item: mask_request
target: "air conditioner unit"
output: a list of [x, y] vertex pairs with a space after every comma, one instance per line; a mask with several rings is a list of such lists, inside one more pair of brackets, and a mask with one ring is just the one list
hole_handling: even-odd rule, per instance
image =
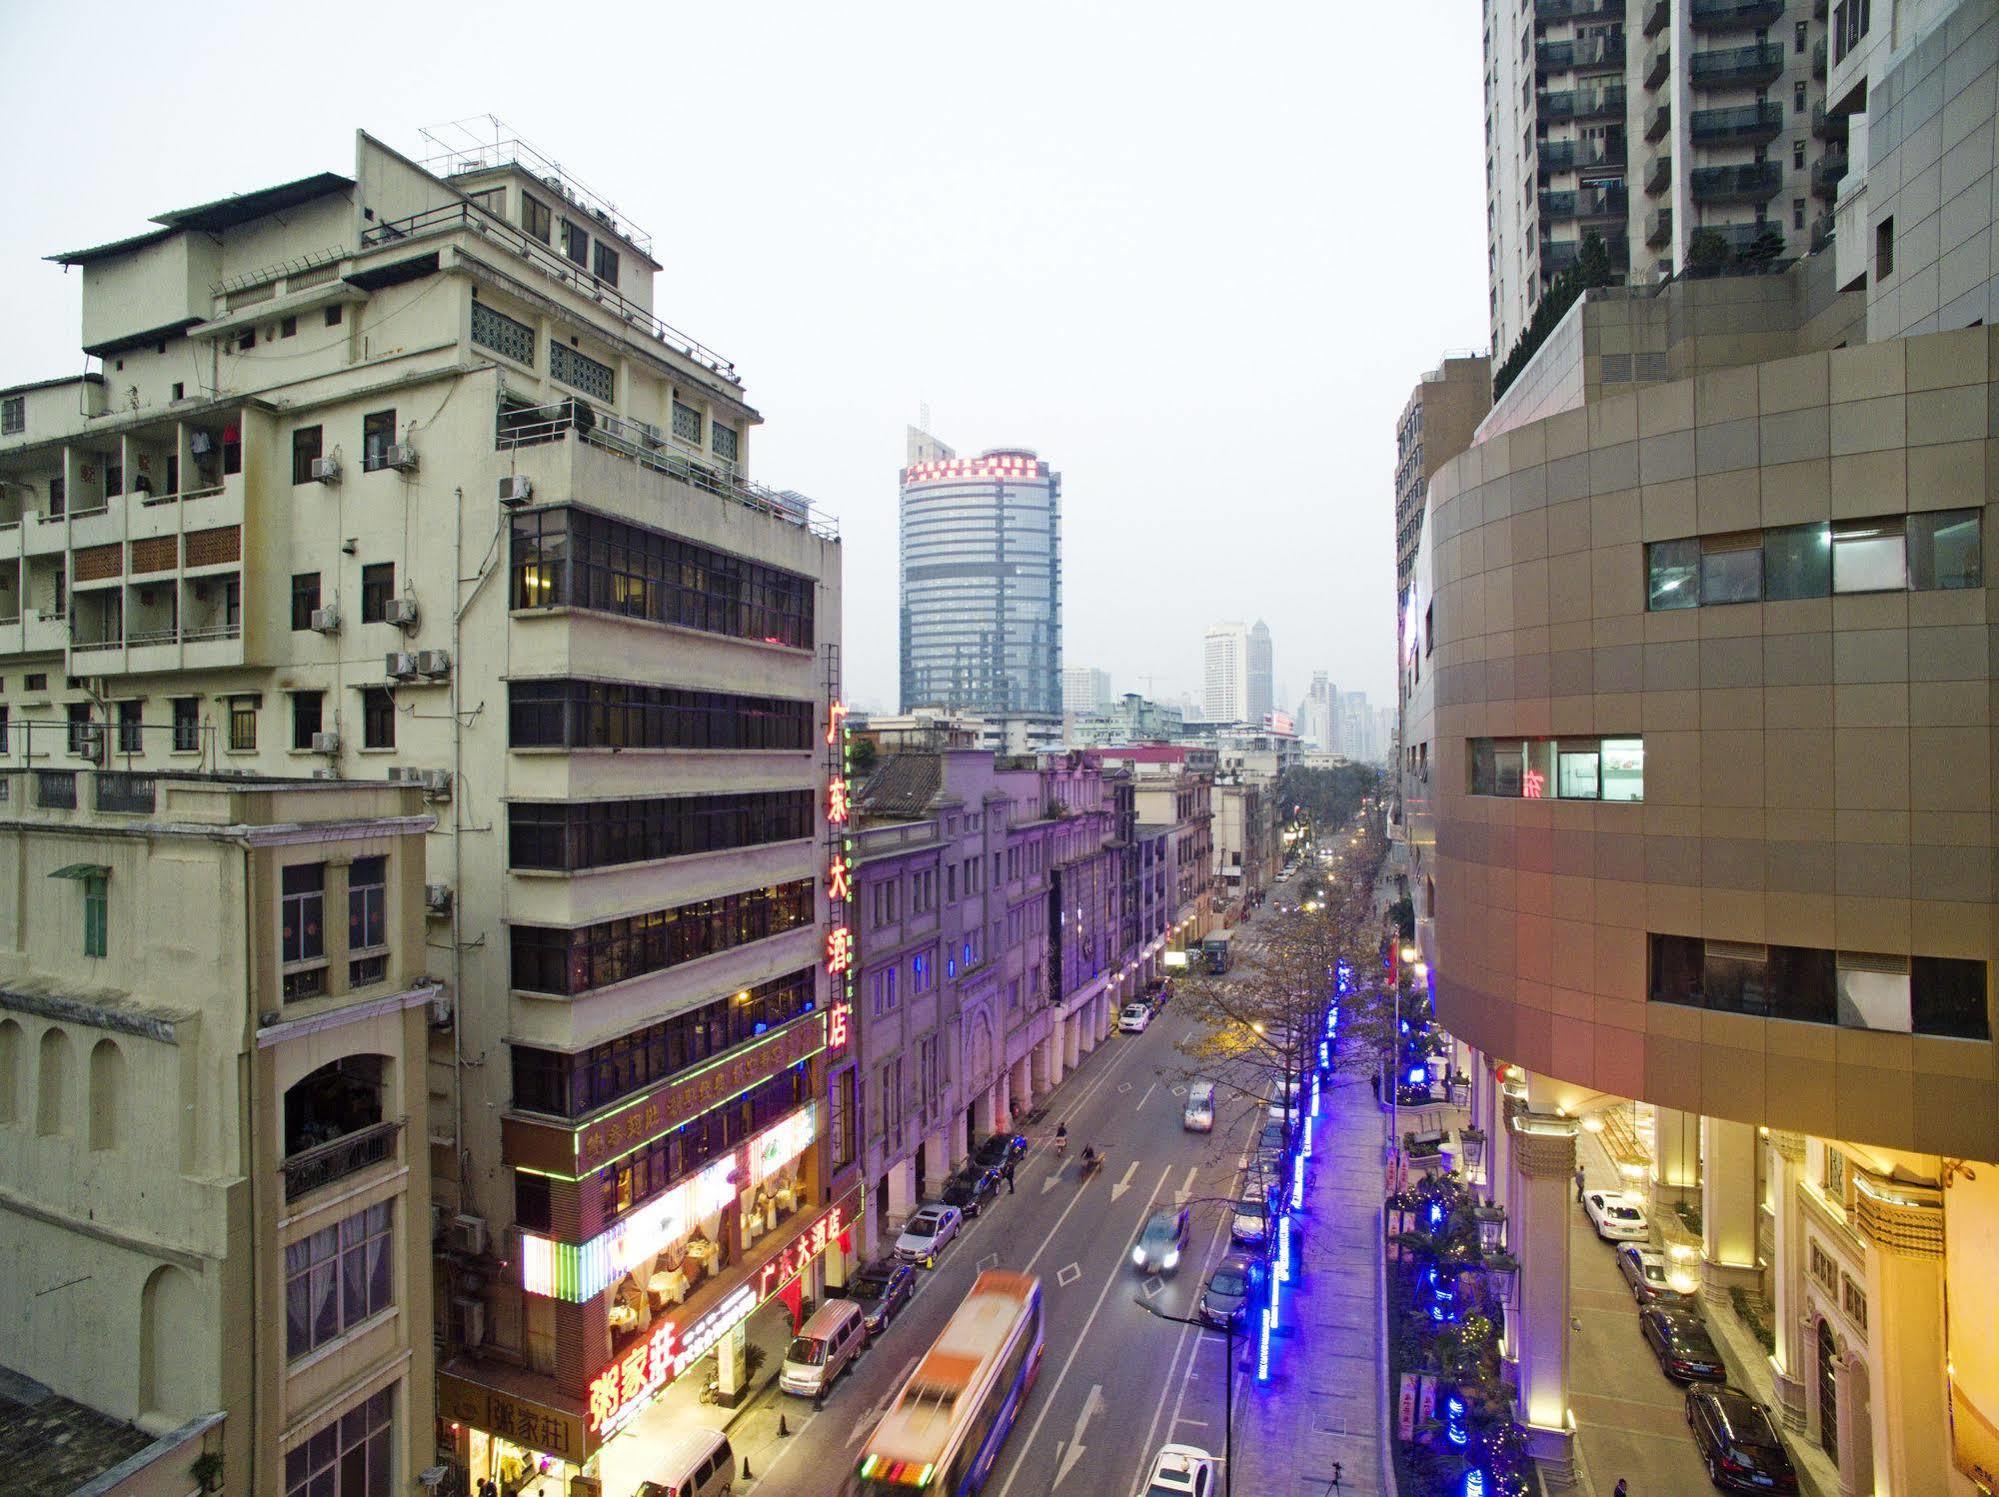
[[448, 800], [452, 792], [452, 771], [443, 769], [421, 771], [421, 783], [426, 797], [431, 799]]
[[400, 628], [412, 628], [417, 624], [419, 616], [418, 605], [414, 599], [400, 598], [389, 600], [385, 605], [383, 618], [385, 622]]
[[502, 506], [515, 507], [531, 502], [533, 490], [531, 480], [525, 475], [509, 475], [498, 478], [498, 501]]
[[453, 1012], [451, 999], [440, 991], [430, 999], [430, 1023], [433, 1028], [443, 1029], [450, 1027], [453, 1021]]
[[450, 913], [453, 901], [453, 892], [450, 885], [439, 882], [425, 884], [425, 907], [427, 912], [440, 915]]
[[339, 778], [339, 771], [332, 767], [318, 767], [311, 770], [311, 778], [318, 780], [335, 780]]
[[74, 740], [78, 756], [90, 762], [102, 764], [104, 760], [106, 741], [102, 723], [88, 723], [80, 726], [76, 731]]
[[447, 1244], [450, 1250], [468, 1256], [480, 1256], [485, 1252], [487, 1240], [487, 1223], [483, 1217], [462, 1213], [452, 1217], [448, 1227]]
[[341, 465], [338, 456], [311, 459], [310, 470], [310, 481], [327, 485], [337, 485], [341, 480]]
[[337, 634], [340, 627], [340, 617], [337, 605], [312, 610], [309, 619], [310, 628], [314, 631], [327, 635]]
[[324, 731], [311, 734], [311, 751], [315, 753], [328, 754], [337, 754], [340, 747], [340, 739], [337, 731]]
[[437, 677], [448, 676], [451, 668], [450, 654], [447, 650], [439, 649], [416, 651], [416, 666], [419, 673], [426, 676]]
[[402, 471], [415, 471], [418, 466], [418, 452], [412, 444], [390, 444], [383, 449], [381, 466]]
[[397, 680], [413, 679], [418, 673], [417, 658], [415, 654], [408, 652], [389, 652], [385, 659], [385, 673], [390, 677]]

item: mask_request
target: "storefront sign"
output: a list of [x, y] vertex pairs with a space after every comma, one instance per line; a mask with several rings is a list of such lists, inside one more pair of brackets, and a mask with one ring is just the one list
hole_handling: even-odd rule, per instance
[[768, 1298], [800, 1273], [850, 1226], [843, 1203], [830, 1207], [795, 1237], [779, 1255], [765, 1264], [759, 1272], [757, 1297], [760, 1301]]
[[1398, 1434], [1400, 1439], [1407, 1441], [1413, 1439], [1418, 1395], [1417, 1389], [1418, 1379], [1417, 1374], [1405, 1372], [1401, 1375], [1398, 1408]]
[[438, 1411], [442, 1419], [460, 1423], [573, 1464], [580, 1464], [589, 1453], [583, 1420], [572, 1412], [556, 1409], [534, 1400], [493, 1389], [456, 1375], [440, 1372], [437, 1377]]
[[829, 703], [826, 736], [828, 789], [826, 834], [828, 849], [826, 964], [832, 983], [829, 1006], [828, 1050], [836, 1055], [845, 1050], [849, 1037], [856, 979], [854, 937], [848, 922], [848, 910], [852, 900], [852, 846], [846, 835], [851, 811], [846, 705], [836, 699]]

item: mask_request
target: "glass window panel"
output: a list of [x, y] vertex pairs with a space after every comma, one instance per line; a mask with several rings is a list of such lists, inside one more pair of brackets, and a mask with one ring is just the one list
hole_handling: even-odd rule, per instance
[[1643, 780], [1644, 748], [1643, 739], [1604, 739], [1601, 743], [1600, 775], [1603, 800], [1634, 802], [1643, 800]]
[[1698, 538], [1651, 543], [1647, 549], [1648, 587], [1648, 611], [1658, 611], [1695, 607], [1699, 601], [1700, 546]]
[[1823, 949], [1776, 946], [1769, 947], [1767, 987], [1770, 1017], [1828, 1025], [1837, 1022], [1833, 952]]
[[1703, 982], [1704, 1006], [1712, 1009], [1758, 1016], [1766, 1014], [1768, 1008], [1767, 971], [1763, 961], [1720, 955], [1708, 948], [1703, 965]]
[[1910, 978], [1907, 974], [1880, 972], [1841, 967], [1837, 972], [1838, 1020], [1841, 1025], [1897, 1032], [1910, 1032], [1912, 1025]]
[[1550, 740], [1527, 741], [1523, 746], [1523, 765], [1521, 793], [1524, 799], [1546, 799], [1552, 791], [1554, 744]]
[[1494, 746], [1490, 740], [1474, 740], [1471, 746], [1471, 790], [1473, 794], [1488, 795], [1495, 793], [1496, 774]]
[[367, 1261], [365, 1248], [358, 1245], [342, 1254], [342, 1314], [344, 1326], [351, 1326], [366, 1318], [369, 1312], [367, 1297]]
[[1704, 943], [1700, 938], [1656, 934], [1651, 937], [1651, 969], [1650, 996], [1653, 1001], [1680, 1003], [1698, 1006], [1701, 1001]]
[[1598, 799], [1600, 794], [1600, 755], [1595, 744], [1591, 743], [1586, 750], [1561, 747], [1558, 757], [1558, 797], [1568, 799]]
[[1914, 956], [1912, 960], [1911, 990], [1913, 1027], [1917, 1033], [1982, 1040], [1990, 1039], [1988, 1010], [1986, 964], [1982, 961]]
[[286, 1294], [287, 1357], [295, 1358], [310, 1350], [312, 1343], [308, 1276], [301, 1275], [288, 1281]]
[[321, 1344], [339, 1334], [339, 1307], [335, 1262], [327, 1262], [313, 1269], [309, 1277], [313, 1325], [312, 1338], [315, 1345]]
[[1761, 595], [1762, 557], [1760, 542], [1718, 544], [1710, 540], [1704, 547], [1701, 562], [1700, 603], [1707, 605], [1758, 601]]
[[1907, 517], [1907, 541], [1910, 588], [1919, 590], [1975, 588], [1982, 585], [1981, 513], [1976, 509], [1914, 513]]
[[1493, 794], [1518, 798], [1522, 793], [1523, 757], [1521, 743], [1513, 743], [1493, 745], [1494, 773], [1494, 785]]
[[1764, 597], [1771, 601], [1825, 597], [1831, 592], [1831, 530], [1826, 524], [1813, 524], [1772, 529], [1764, 533], [1762, 552], [1764, 571]]
[[1838, 527], [1833, 530], [1833, 586], [1836, 593], [1901, 590], [1907, 586], [1905, 543], [1900, 520]]

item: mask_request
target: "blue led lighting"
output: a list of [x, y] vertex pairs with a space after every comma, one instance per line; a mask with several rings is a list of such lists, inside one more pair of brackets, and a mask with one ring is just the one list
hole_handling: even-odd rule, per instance
[[1274, 1303], [1263, 1311], [1259, 1324], [1259, 1338], [1256, 1382], [1268, 1382], [1270, 1374], [1270, 1340], [1275, 1318], [1275, 1308]]
[[1486, 1497], [1487, 1487], [1483, 1469], [1474, 1468], [1466, 1473], [1463, 1488], [1463, 1497]]

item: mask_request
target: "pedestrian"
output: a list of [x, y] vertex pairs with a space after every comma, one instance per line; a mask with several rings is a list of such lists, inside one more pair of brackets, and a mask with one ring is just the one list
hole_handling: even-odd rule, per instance
[[1620, 1477], [1614, 1490], [1613, 1497], [1628, 1497], [1628, 1489], [1626, 1480]]
[[1010, 1155], [1006, 1160], [1003, 1167], [1003, 1174], [1009, 1194], [1016, 1193], [1015, 1184], [1015, 1162]]
[[1378, 1106], [1381, 1100], [1381, 1077], [1377, 1070], [1370, 1078], [1374, 1099]]
[[1576, 1199], [1579, 1204], [1583, 1202], [1585, 1187], [1585, 1172], [1583, 1167], [1577, 1166], [1574, 1176]]

